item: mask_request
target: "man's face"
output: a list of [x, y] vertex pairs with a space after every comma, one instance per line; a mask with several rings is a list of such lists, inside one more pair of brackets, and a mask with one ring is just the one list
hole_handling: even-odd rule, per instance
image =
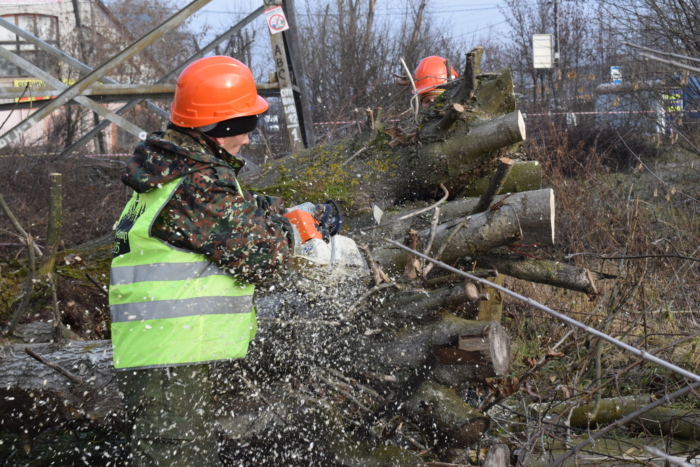
[[248, 132], [244, 134], [227, 137], [214, 137], [213, 140], [228, 152], [232, 155], [236, 155], [240, 150], [243, 145], [249, 144]]
[[428, 95], [424, 96], [421, 100], [421, 104], [422, 108], [426, 108], [434, 102], [437, 96], [433, 94], [434, 95]]

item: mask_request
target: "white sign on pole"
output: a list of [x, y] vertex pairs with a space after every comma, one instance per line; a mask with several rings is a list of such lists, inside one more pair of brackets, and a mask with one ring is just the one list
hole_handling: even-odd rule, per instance
[[553, 34], [533, 34], [533, 65], [535, 69], [544, 68], [553, 68]]
[[264, 11], [264, 15], [269, 28], [271, 34], [276, 34], [284, 31], [290, 29], [288, 22], [284, 14], [284, 12], [281, 6], [275, 6], [275, 7], [268, 9]]

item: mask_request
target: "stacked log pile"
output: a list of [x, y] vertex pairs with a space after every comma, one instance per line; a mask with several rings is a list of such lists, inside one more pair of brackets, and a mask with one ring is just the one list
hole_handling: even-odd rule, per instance
[[[362, 133], [342, 142], [316, 148], [279, 160], [245, 182], [251, 187], [284, 198], [290, 203], [337, 198], [346, 208], [355, 240], [367, 244], [369, 269], [351, 274], [312, 268], [294, 268], [256, 295], [260, 330], [245, 361], [215, 364], [217, 419], [228, 440], [226, 454], [231, 462], [271, 465], [422, 465], [428, 459], [450, 462], [456, 458], [455, 451], [473, 446], [489, 428], [489, 418], [463, 401], [461, 390], [470, 382], [507, 375], [510, 362], [510, 339], [499, 321], [474, 320], [468, 311], [481, 301], [494, 298], [473, 284], [458, 283], [382, 242], [385, 237], [400, 239], [449, 263], [459, 263], [488, 278], [500, 273], [588, 293], [595, 293], [595, 276], [586, 270], [547, 261], [525, 260], [515, 252], [532, 244], [547, 246], [554, 242], [554, 191], [540, 188], [539, 165], [522, 159], [517, 145], [525, 139], [524, 121], [515, 107], [510, 70], [482, 73], [479, 68], [482, 49], [470, 51], [467, 69], [434, 104], [397, 127], [387, 128], [375, 113]], [[60, 350], [48, 344], [30, 345], [33, 351], [70, 372], [77, 380], [57, 372], [27, 355], [22, 345], [6, 349], [0, 363], [0, 411], [4, 428], [25, 431], [26, 437], [58, 424], [78, 421], [119, 426], [122, 414], [110, 363], [110, 341], [76, 342]], [[467, 198], [478, 185], [486, 189], [499, 160], [507, 157], [513, 163], [499, 193], [521, 192], [493, 197]], [[441, 204], [439, 217], [433, 209], [411, 216], [420, 204], [429, 204], [448, 193], [449, 202]], [[488, 465], [507, 465], [502, 446], [494, 450]], [[390, 211], [377, 222], [374, 212]]]

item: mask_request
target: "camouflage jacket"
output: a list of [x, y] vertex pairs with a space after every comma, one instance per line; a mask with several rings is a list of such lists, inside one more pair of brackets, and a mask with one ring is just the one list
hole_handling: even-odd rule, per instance
[[147, 192], [177, 178], [184, 178], [173, 196], [157, 217], [152, 227], [152, 235], [175, 246], [203, 254], [239, 278], [251, 283], [260, 283], [281, 267], [285, 266], [293, 251], [293, 234], [291, 224], [282, 216], [284, 204], [281, 199], [244, 191], [242, 196], [237, 189], [236, 174], [244, 164], [243, 160], [230, 154], [208, 137], [197, 131], [178, 127], [171, 124], [165, 132], [151, 133], [146, 140], [138, 145], [128, 163], [121, 181], [140, 193]]

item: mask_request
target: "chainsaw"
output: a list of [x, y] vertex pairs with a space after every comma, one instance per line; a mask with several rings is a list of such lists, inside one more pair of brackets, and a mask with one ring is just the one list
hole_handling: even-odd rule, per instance
[[338, 204], [333, 200], [329, 200], [322, 204], [315, 204], [308, 202], [287, 209], [284, 217], [289, 219], [295, 230], [295, 257], [300, 257], [318, 265], [329, 265], [335, 267], [366, 270], [367, 266], [354, 240], [339, 234], [343, 226], [343, 216]]

